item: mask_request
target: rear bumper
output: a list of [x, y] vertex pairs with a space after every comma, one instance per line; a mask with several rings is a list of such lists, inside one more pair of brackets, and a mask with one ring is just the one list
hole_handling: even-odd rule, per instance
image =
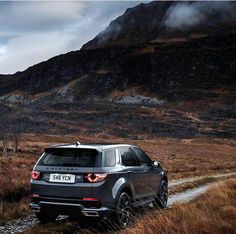
[[106, 207], [92, 208], [87, 208], [85, 207], [81, 204], [70, 203], [54, 202], [42, 201], [37, 202], [39, 203], [33, 203], [33, 201], [30, 205], [33, 211], [38, 212], [42, 210], [47, 210], [50, 212], [54, 212], [58, 214], [59, 215], [67, 215], [75, 217], [80, 217], [78, 216], [87, 217], [93, 217], [97, 218], [101, 217], [106, 217], [112, 215], [113, 212], [112, 209]]

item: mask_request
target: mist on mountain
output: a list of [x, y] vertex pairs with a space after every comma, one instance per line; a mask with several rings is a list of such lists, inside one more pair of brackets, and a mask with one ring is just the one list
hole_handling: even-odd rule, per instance
[[201, 24], [213, 24], [217, 23], [221, 21], [223, 22], [229, 20], [236, 20], [236, 4], [232, 2], [221, 2], [215, 1], [217, 2], [186, 2], [176, 3], [171, 6], [168, 10], [166, 14], [165, 25], [167, 28], [178, 29], [183, 29], [195, 26]]

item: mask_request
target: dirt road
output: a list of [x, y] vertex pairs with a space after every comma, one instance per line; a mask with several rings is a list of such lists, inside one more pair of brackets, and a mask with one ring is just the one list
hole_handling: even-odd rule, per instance
[[[10, 221], [3, 226], [0, 226], [0, 233], [5, 234], [12, 233], [18, 233], [23, 232], [38, 225], [39, 223], [34, 214], [32, 214], [27, 217], [11, 221]], [[193, 199], [206, 192], [212, 184], [216, 183], [214, 182], [209, 184], [204, 185], [178, 193], [173, 194], [169, 196], [168, 205], [169, 206], [170, 206], [176, 203], [180, 203], [187, 202]], [[169, 182], [169, 186], [172, 187], [190, 182], [192, 182], [200, 180], [206, 178], [223, 178], [227, 177], [236, 176], [236, 172], [233, 173], [221, 174], [212, 175], [208, 176], [202, 176], [190, 178], [175, 180]]]

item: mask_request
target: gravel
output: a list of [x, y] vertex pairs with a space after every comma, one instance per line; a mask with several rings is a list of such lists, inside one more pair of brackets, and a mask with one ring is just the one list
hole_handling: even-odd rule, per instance
[[3, 234], [7, 234], [20, 233], [25, 231], [36, 226], [39, 222], [34, 214], [32, 214], [28, 216], [27, 217], [14, 220], [7, 222], [4, 226], [0, 226], [0, 233]]
[[168, 206], [170, 206], [176, 203], [185, 203], [190, 201], [199, 196], [203, 194], [208, 190], [211, 185], [212, 187], [212, 183], [210, 184], [204, 185], [193, 189], [189, 189], [183, 192], [177, 193], [169, 196], [168, 199]]
[[163, 105], [167, 102], [165, 100], [161, 100], [156, 98], [151, 98], [146, 96], [140, 95], [135, 95], [131, 96], [125, 96], [114, 101], [117, 103], [123, 104], [127, 104], [146, 105]]

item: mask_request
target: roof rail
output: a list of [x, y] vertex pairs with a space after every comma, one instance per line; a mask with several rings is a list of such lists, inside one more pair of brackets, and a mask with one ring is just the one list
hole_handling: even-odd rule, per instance
[[51, 145], [45, 148], [55, 147], [66, 146], [68, 146], [72, 144], [70, 143], [65, 143], [63, 144], [57, 144]]

